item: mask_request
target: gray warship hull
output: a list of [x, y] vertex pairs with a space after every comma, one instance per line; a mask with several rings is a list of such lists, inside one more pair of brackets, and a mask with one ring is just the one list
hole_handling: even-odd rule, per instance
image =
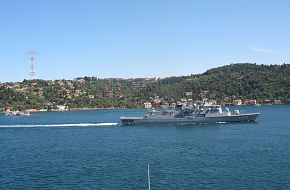
[[247, 113], [249, 114], [230, 115], [215, 117], [186, 117], [182, 118], [170, 117], [147, 118], [145, 117], [121, 117], [120, 119], [123, 125], [153, 125], [155, 124], [160, 125], [158, 124], [167, 125], [176, 125], [193, 124], [214, 123], [219, 123], [240, 122], [254, 122], [260, 114], [261, 113]]

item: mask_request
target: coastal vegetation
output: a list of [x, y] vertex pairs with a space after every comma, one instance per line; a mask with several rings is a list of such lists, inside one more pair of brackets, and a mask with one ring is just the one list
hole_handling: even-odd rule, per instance
[[188, 100], [192, 101], [206, 98], [215, 100], [219, 103], [226, 103], [238, 99], [244, 100], [249, 99], [255, 99], [259, 103], [266, 101], [271, 101], [278, 100], [282, 103], [290, 103], [290, 64], [274, 65], [260, 65], [248, 63], [238, 63], [211, 69], [201, 74], [187, 76], [160, 78], [136, 78], [128, 79], [114, 78], [102, 79], [95, 77], [82, 77], [71, 80], [25, 80], [21, 82], [12, 82], [0, 83], [0, 108], [23, 109], [54, 109], [59, 105], [63, 105], [69, 108], [126, 108], [143, 107], [145, 102], [149, 102], [156, 106], [167, 104], [175, 103], [182, 100]]

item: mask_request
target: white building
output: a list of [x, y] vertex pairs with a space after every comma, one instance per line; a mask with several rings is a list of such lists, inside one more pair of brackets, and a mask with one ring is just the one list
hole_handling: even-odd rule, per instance
[[242, 100], [240, 99], [236, 100], [234, 100], [231, 102], [235, 105], [241, 105], [242, 104]]
[[57, 105], [56, 108], [57, 106], [57, 110], [61, 111], [65, 111], [66, 110], [66, 106], [62, 105]]
[[145, 104], [144, 102], [144, 107], [147, 109], [151, 109], [152, 108], [152, 104], [150, 102], [146, 102]]

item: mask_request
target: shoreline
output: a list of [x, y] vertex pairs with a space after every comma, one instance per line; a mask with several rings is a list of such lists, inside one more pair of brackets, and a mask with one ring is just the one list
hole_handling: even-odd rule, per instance
[[[74, 108], [63, 110], [49, 110], [45, 109], [37, 110], [32, 109], [30, 110], [25, 110], [32, 113], [35, 112], [60, 112], [77, 111], [82, 111], [99, 110], [110, 110], [127, 109], [149, 109], [147, 108], [142, 107], [126, 108], [119, 108], [112, 107], [108, 108]], [[230, 106], [230, 107], [235, 106], [239, 107], [240, 106], [249, 106], [253, 107], [268, 106], [277, 106], [290, 105], [290, 104], [268, 104], [254, 105], [250, 105], [243, 104], [239, 105], [221, 105], [225, 107]], [[153, 109], [157, 109], [159, 108], [155, 108]], [[162, 109], [166, 109], [168, 108], [164, 108]]]

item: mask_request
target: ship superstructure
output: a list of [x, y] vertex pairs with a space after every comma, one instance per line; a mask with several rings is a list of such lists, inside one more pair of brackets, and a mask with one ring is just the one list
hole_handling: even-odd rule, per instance
[[222, 105], [217, 105], [211, 104], [207, 102], [202, 103], [204, 104], [196, 105], [177, 105], [174, 110], [169, 109], [156, 111], [155, 109], [151, 110], [142, 117], [120, 117], [120, 119], [124, 125], [147, 124], [187, 124], [206, 123], [210, 123], [233, 122], [252, 122], [256, 120], [260, 113], [241, 113], [238, 109], [232, 112], [226, 107], [224, 112]]

